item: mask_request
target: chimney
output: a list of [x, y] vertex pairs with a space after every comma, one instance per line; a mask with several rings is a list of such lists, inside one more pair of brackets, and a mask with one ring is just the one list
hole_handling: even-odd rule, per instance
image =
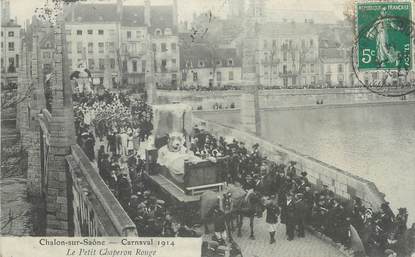
[[151, 14], [150, 8], [151, 10], [151, 4], [150, 0], [145, 0], [144, 5], [145, 3], [144, 10], [144, 18], [146, 26], [150, 27], [151, 25], [151, 19], [150, 14], [151, 16], [150, 12]]
[[178, 11], [177, 0], [173, 0], [173, 22], [172, 20], [173, 27], [177, 27], [178, 25]]

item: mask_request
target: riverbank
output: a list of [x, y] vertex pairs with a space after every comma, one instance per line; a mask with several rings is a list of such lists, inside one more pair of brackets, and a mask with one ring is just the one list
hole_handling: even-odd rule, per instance
[[[321, 106], [338, 106], [349, 105], [394, 103], [415, 101], [415, 94], [410, 94], [403, 97], [387, 97], [376, 94], [369, 91], [365, 88], [333, 88], [329, 89], [291, 89], [269, 90], [259, 90], [259, 106], [261, 109], [288, 108], [318, 108]], [[240, 108], [241, 104], [241, 95], [244, 91], [206, 91], [168, 91], [158, 90], [157, 92], [159, 103], [167, 103], [180, 102], [188, 104], [192, 106], [193, 110], [214, 110], [219, 108], [223, 110]]]

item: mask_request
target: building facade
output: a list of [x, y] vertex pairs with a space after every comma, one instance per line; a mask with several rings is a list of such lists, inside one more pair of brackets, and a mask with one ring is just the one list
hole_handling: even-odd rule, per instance
[[240, 85], [242, 74], [241, 60], [237, 53], [236, 49], [232, 48], [215, 48], [208, 44], [191, 44], [189, 47], [183, 48], [180, 53], [181, 65], [180, 63], [181, 75], [181, 88], [218, 89], [226, 87]]
[[13, 20], [9, 20], [8, 22], [2, 23], [1, 28], [1, 70], [2, 74], [12, 74], [16, 73], [19, 66], [20, 59], [21, 37], [20, 38], [21, 27]]
[[272, 22], [263, 24], [255, 27], [256, 49], [255, 53], [256, 71], [260, 84], [265, 87], [272, 88], [291, 88], [308, 86], [317, 83], [319, 74], [318, 63], [319, 46], [318, 35], [312, 24], [306, 23], [276, 23]]
[[[73, 70], [85, 62], [92, 74], [94, 84], [103, 84], [106, 69], [109, 69], [112, 76], [113, 86], [128, 86], [139, 91], [144, 89], [145, 75], [154, 76], [156, 84], [177, 84], [179, 73], [179, 51], [177, 31], [177, 3], [173, 0], [172, 5], [164, 6], [152, 6], [149, 0], [145, 1], [144, 6], [124, 6], [123, 1], [118, 0], [116, 4], [109, 3], [91, 4], [78, 3], [65, 9], [68, 55]], [[149, 69], [149, 65], [154, 65], [154, 69]]]

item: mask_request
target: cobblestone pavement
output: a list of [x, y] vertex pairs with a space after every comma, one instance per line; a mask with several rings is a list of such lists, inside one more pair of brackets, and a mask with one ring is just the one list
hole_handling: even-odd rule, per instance
[[254, 231], [256, 239], [254, 240], [249, 239], [249, 219], [244, 217], [244, 224], [242, 230], [242, 237], [238, 238], [236, 232], [233, 233], [233, 238], [241, 248], [244, 257], [342, 257], [346, 256], [330, 244], [325, 242], [322, 240], [311, 234], [306, 232], [306, 238], [301, 238], [295, 237], [293, 241], [287, 241], [285, 234], [285, 224], [278, 224], [276, 235], [276, 243], [271, 245], [269, 243], [269, 236], [267, 224], [265, 222], [265, 218], [255, 219]]

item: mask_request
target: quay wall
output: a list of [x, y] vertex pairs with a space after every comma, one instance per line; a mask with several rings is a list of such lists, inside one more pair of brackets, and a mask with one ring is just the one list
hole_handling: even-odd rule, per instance
[[366, 207], [369, 207], [376, 211], [380, 210], [380, 205], [385, 201], [383, 193], [379, 191], [374, 183], [318, 160], [310, 156], [302, 154], [292, 149], [290, 149], [278, 144], [274, 144], [248, 133], [209, 121], [202, 120], [197, 118], [193, 118], [195, 124], [216, 136], [228, 137], [232, 137], [240, 141], [245, 142], [248, 147], [256, 143], [260, 143], [260, 151], [270, 160], [275, 162], [288, 164], [289, 161], [296, 161], [297, 173], [304, 171], [308, 173], [308, 177], [310, 182], [318, 187], [326, 185], [337, 195], [346, 199], [351, 199], [356, 196], [361, 198]]
[[[272, 108], [308, 107], [330, 105], [345, 105], [354, 104], [377, 103], [399, 102], [406, 101], [415, 101], [415, 94], [410, 94], [403, 97], [387, 97], [376, 94], [369, 91], [365, 88], [327, 88], [323, 89], [295, 89], [259, 90], [259, 108], [263, 109]], [[191, 105], [194, 111], [201, 107], [204, 110], [212, 110], [216, 104], [221, 105], [223, 109], [230, 109], [231, 103], [234, 108], [241, 108], [241, 90], [215, 91], [177, 91], [157, 90], [159, 104], [163, 104], [177, 102], [181, 102]], [[316, 104], [321, 101], [323, 104]]]

